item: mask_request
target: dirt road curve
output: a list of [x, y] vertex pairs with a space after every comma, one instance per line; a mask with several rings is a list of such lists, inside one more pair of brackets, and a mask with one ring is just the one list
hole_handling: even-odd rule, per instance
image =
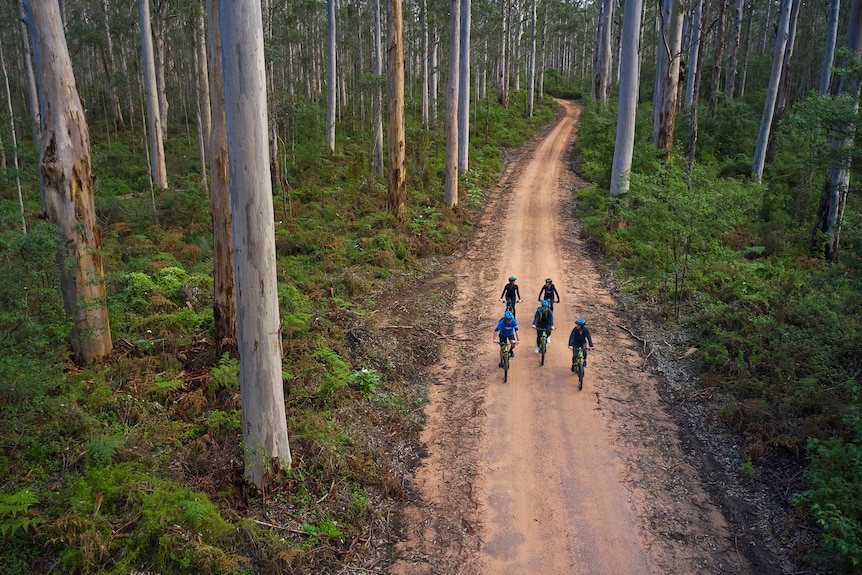
[[[455, 278], [454, 317], [432, 389], [423, 439], [428, 453], [412, 483], [422, 503], [409, 510], [394, 572], [401, 575], [451, 574], [598, 575], [750, 573], [720, 512], [707, 496], [678, 445], [678, 431], [664, 411], [641, 352], [641, 342], [633, 338], [617, 316], [615, 301], [602, 285], [595, 266], [578, 239], [570, 189], [578, 183], [568, 169], [567, 158], [581, 110], [563, 102], [564, 113], [552, 129], [509, 168], [491, 198], [466, 253], [447, 271]], [[498, 297], [509, 274], [517, 276], [523, 300], [518, 309], [522, 345], [517, 348], [508, 383], [504, 383], [491, 333], [504, 308]], [[545, 277], [553, 277], [563, 301], [555, 307], [556, 324], [545, 365], [540, 367], [531, 321]], [[576, 318], [586, 317], [597, 350], [590, 358], [583, 391], [578, 391], [566, 343]]]

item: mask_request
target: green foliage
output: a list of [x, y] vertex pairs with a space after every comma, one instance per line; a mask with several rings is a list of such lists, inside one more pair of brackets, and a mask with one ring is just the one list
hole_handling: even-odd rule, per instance
[[240, 386], [239, 371], [239, 360], [231, 357], [225, 352], [218, 361], [218, 365], [212, 368], [210, 381], [207, 390], [207, 396], [214, 396], [223, 390], [239, 390]]
[[313, 358], [319, 362], [323, 370], [320, 376], [320, 381], [318, 393], [318, 399], [325, 405], [331, 405], [336, 401], [339, 390], [345, 387], [349, 384], [351, 375], [349, 367], [334, 350], [324, 347], [322, 347], [313, 353]]
[[44, 520], [31, 509], [39, 500], [29, 488], [23, 488], [11, 493], [0, 493], [0, 534], [4, 539], [12, 537], [18, 532], [24, 532], [36, 528]]
[[375, 391], [380, 381], [380, 376], [375, 370], [364, 368], [363, 369], [355, 371], [350, 374], [350, 385], [356, 388], [366, 399], [371, 397]]

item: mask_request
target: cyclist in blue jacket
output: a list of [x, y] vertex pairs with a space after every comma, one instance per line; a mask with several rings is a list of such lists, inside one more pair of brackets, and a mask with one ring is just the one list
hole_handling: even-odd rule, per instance
[[514, 356], [513, 347], [519, 343], [519, 339], [518, 324], [513, 315], [510, 311], [506, 311], [503, 318], [499, 321], [494, 331], [494, 341], [500, 345], [500, 360], [499, 367], [503, 367], [503, 344], [508, 340], [512, 342], [512, 348], [510, 351], [510, 357]]
[[[568, 346], [569, 349], [581, 348], [584, 350], [584, 368], [587, 364], [587, 343], [589, 343], [589, 349], [593, 350], [593, 344], [589, 330], [586, 326], [586, 320], [580, 317], [576, 322], [574, 327], [569, 337]], [[573, 373], [576, 369], [574, 363], [571, 368]]]

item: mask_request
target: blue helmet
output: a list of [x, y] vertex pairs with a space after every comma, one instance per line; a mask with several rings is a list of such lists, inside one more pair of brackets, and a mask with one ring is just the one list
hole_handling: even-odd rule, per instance
[[510, 276], [508, 279], [508, 281], [512, 282], [516, 281], [516, 277], [514, 276]]
[[584, 326], [586, 322], [586, 320], [582, 318], [580, 318], [574, 323], [579, 326]]
[[504, 319], [509, 320], [510, 320], [514, 319], [514, 315], [510, 311], [506, 311], [504, 315]]
[[545, 308], [549, 307], [549, 301], [547, 300], [542, 300], [541, 305], [544, 309]]

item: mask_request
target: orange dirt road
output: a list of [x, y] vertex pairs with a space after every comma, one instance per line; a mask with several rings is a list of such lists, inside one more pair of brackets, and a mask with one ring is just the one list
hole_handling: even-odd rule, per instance
[[[578, 236], [571, 189], [580, 184], [567, 165], [581, 109], [562, 101], [563, 112], [554, 126], [510, 163], [498, 187], [493, 191], [468, 247], [446, 271], [455, 281], [451, 326], [440, 326], [446, 337], [426, 410], [427, 424], [422, 437], [427, 454], [409, 485], [419, 502], [406, 510], [394, 573], [402, 575], [450, 574], [599, 575], [750, 573], [721, 513], [700, 485], [698, 475], [679, 446], [678, 431], [664, 409], [639, 340], [625, 327], [615, 300], [602, 283], [597, 269]], [[509, 274], [517, 276], [523, 301], [517, 308], [521, 342], [512, 361], [508, 383], [504, 383], [492, 332], [504, 309], [498, 298]], [[562, 299], [555, 307], [555, 326], [544, 367], [535, 353], [535, 330], [530, 326], [544, 278], [553, 277]], [[597, 350], [590, 357], [582, 392], [570, 370], [569, 334], [578, 316], [586, 318]]]

